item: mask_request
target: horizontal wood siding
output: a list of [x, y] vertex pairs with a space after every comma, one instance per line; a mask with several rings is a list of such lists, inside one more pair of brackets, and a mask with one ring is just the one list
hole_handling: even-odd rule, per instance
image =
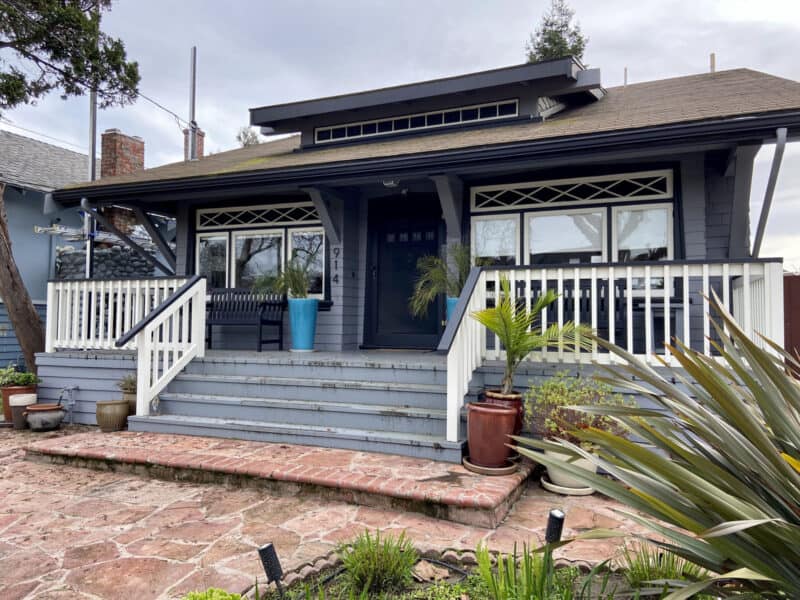
[[[95, 406], [97, 401], [122, 399], [122, 394], [116, 384], [124, 375], [136, 373], [136, 362], [133, 353], [56, 352], [37, 354], [38, 373], [41, 380], [38, 389], [39, 402], [57, 402], [64, 389], [77, 386], [71, 397], [76, 401], [72, 411], [73, 423], [96, 425]], [[68, 395], [64, 395], [62, 403], [66, 403]]]
[[[11, 363], [24, 365], [24, 359], [12, 325], [9, 319], [5, 304], [0, 302], [0, 367], [3, 367]], [[41, 303], [35, 303], [35, 306], [44, 325], [46, 313], [46, 306]]]

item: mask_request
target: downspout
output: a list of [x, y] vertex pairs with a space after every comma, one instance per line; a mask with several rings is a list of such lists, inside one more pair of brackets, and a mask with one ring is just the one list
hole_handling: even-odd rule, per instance
[[752, 257], [758, 258], [761, 248], [768, 218], [772, 203], [775, 189], [787, 139], [787, 128], [781, 127], [776, 130], [776, 145], [769, 177], [753, 246]]

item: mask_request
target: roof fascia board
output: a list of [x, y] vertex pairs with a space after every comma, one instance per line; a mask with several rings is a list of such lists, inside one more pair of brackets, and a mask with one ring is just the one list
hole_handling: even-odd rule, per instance
[[329, 113], [353, 110], [387, 104], [406, 102], [432, 97], [520, 83], [541, 79], [561, 77], [571, 81], [577, 80], [582, 67], [571, 57], [542, 63], [521, 65], [488, 71], [350, 94], [290, 103], [250, 108], [250, 124], [256, 126], [271, 126], [278, 122]]
[[389, 171], [397, 174], [415, 169], [423, 171], [448, 170], [468, 168], [472, 165], [497, 161], [505, 162], [545, 155], [601, 153], [628, 147], [649, 147], [653, 144], [676, 147], [702, 143], [753, 141], [759, 143], [773, 139], [778, 126], [791, 128], [789, 139], [800, 138], [800, 112], [791, 112], [657, 127], [589, 134], [478, 147], [332, 163], [310, 166], [252, 171], [222, 175], [154, 181], [62, 190], [54, 192], [55, 199], [67, 205], [79, 201], [81, 197], [98, 198], [113, 198], [115, 203], [123, 195], [140, 198], [144, 195], [208, 189], [225, 189], [235, 186], [261, 186], [273, 184], [286, 188], [299, 185], [311, 186], [356, 176], [384, 175]]

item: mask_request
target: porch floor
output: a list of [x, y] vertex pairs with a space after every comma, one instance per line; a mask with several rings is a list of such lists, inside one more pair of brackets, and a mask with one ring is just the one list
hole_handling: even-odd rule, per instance
[[348, 450], [192, 436], [131, 432], [104, 434], [92, 432], [34, 442], [26, 448], [27, 458], [108, 470], [132, 471], [160, 478], [229, 483], [291, 494], [301, 491], [314, 493], [329, 498], [372, 507], [401, 509], [465, 524], [486, 527], [497, 527], [524, 490], [525, 482], [532, 470], [532, 464], [524, 461], [514, 475], [498, 477], [478, 476], [467, 471], [461, 466], [438, 461]]

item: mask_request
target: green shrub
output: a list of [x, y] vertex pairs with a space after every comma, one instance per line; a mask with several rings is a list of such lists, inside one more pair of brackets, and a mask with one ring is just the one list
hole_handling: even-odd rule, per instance
[[7, 367], [0, 369], [0, 388], [4, 387], [19, 386], [28, 386], [37, 384], [39, 381], [38, 377], [33, 373], [21, 371], [18, 370], [16, 365], [10, 364]]
[[241, 595], [236, 593], [230, 593], [217, 588], [210, 588], [202, 592], [198, 591], [191, 592], [185, 595], [182, 600], [241, 600]]
[[673, 552], [648, 543], [641, 543], [632, 549], [627, 545], [623, 547], [619, 564], [628, 583], [633, 588], [650, 587], [647, 583], [665, 580], [683, 580], [696, 581], [708, 578], [708, 572], [701, 567], [682, 558]]
[[137, 375], [134, 373], [129, 373], [123, 377], [118, 381], [116, 385], [124, 393], [131, 393], [135, 394], [137, 391]]
[[344, 571], [343, 577], [348, 591], [360, 593], [364, 590], [377, 593], [401, 590], [410, 584], [412, 577], [412, 569], [418, 558], [418, 554], [414, 548], [411, 541], [403, 532], [398, 537], [384, 536], [378, 530], [374, 536], [367, 531], [357, 537], [353, 542], [340, 546], [337, 551], [343, 563]]
[[[625, 351], [596, 337], [596, 341], [625, 363], [609, 368], [611, 383], [649, 397], [661, 410], [632, 407], [582, 407], [586, 412], [612, 415], [650, 445], [644, 446], [596, 427], [570, 431], [579, 441], [599, 448], [595, 455], [566, 440], [554, 442], [518, 439], [520, 443], [537, 448], [555, 448], [563, 454], [589, 459], [615, 478], [608, 479], [561, 460], [558, 464], [569, 474], [637, 511], [626, 514], [667, 540], [661, 546], [718, 575], [675, 591], [674, 598], [687, 598], [702, 591], [717, 579], [733, 580], [755, 593], [778, 593], [787, 598], [800, 598], [800, 459], [800, 385], [789, 372], [800, 372], [800, 362], [769, 341], [769, 350], [749, 338], [715, 297], [710, 304], [719, 318], [710, 319], [718, 342], [711, 341], [720, 357], [708, 357], [677, 342], [668, 349], [682, 370], [663, 374]], [[548, 466], [556, 463], [552, 459], [522, 447], [518, 451]]]
[[572, 443], [578, 444], [582, 441], [572, 434], [571, 430], [591, 427], [606, 430], [621, 435], [627, 433], [619, 422], [605, 414], [591, 414], [571, 407], [584, 405], [599, 406], [623, 406], [633, 404], [621, 394], [614, 392], [612, 386], [589, 377], [570, 377], [567, 371], [562, 371], [540, 383], [531, 387], [525, 395], [525, 417], [533, 432], [547, 439], [564, 439]]

